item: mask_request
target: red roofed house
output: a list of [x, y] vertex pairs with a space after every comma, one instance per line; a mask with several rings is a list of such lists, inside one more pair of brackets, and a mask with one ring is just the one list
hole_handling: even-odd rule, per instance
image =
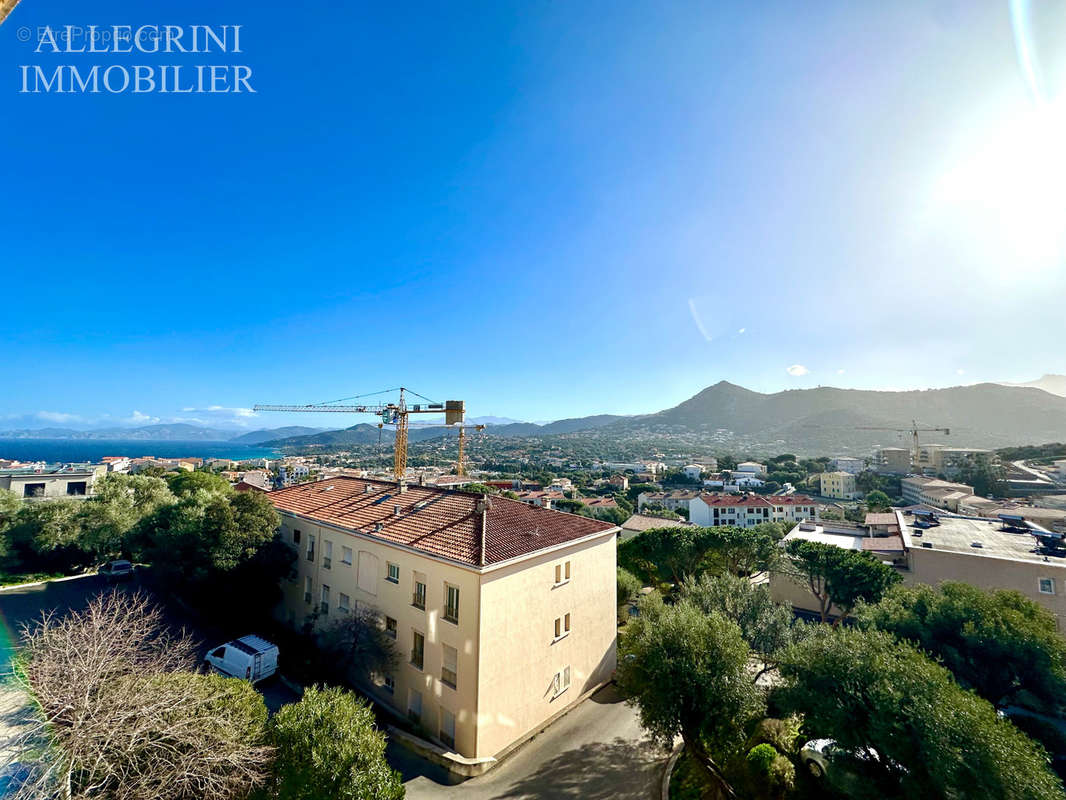
[[335, 478], [283, 488], [268, 495], [282, 517], [281, 538], [299, 551], [295, 581], [284, 583], [280, 615], [296, 627], [317, 611], [317, 627], [364, 606], [378, 610], [387, 633], [395, 639], [401, 662], [391, 674], [377, 676], [370, 690], [377, 700], [418, 721], [427, 736], [445, 748], [451, 769], [473, 775], [489, 767], [499, 754], [537, 732], [554, 716], [609, 680], [615, 666], [616, 612], [616, 525], [542, 508], [502, 497], [348, 477]]
[[797, 522], [817, 519], [817, 505], [813, 499], [800, 494], [763, 496], [757, 495], [703, 494], [689, 502], [690, 522], [702, 526], [735, 525], [741, 527], [752, 527], [763, 522], [778, 521]]

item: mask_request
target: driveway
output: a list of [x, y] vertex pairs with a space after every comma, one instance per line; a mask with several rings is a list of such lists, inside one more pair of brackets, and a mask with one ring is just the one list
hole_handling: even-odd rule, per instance
[[402, 754], [398, 745], [390, 745], [389, 760], [407, 779], [405, 784], [407, 800], [454, 798], [468, 800], [557, 798], [579, 800], [649, 800], [657, 798], [664, 765], [668, 754], [651, 743], [641, 729], [635, 710], [625, 705], [614, 686], [610, 684], [574, 709], [483, 776], [468, 780], [458, 785], [444, 785], [443, 770], [424, 769], [416, 775], [420, 759]]

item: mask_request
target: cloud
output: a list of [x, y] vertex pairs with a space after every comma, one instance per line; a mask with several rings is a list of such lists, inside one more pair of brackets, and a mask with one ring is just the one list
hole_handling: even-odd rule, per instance
[[739, 334], [743, 334], [746, 332], [746, 328], [742, 327], [736, 332]]
[[688, 304], [690, 313], [695, 324], [700, 333], [706, 341], [711, 342], [713, 337], [707, 332], [697, 311], [693, 298], [688, 298]]
[[836, 371], [838, 375], [842, 375], [845, 374], [845, 369], [843, 368], [841, 368]]
[[161, 418], [145, 414], [135, 409], [130, 416], [119, 420], [124, 424], [136, 425], [155, 424], [160, 422]]
[[794, 377], [800, 377], [809, 374], [809, 368], [799, 364], [794, 364], [786, 369], [788, 374]]
[[960, 368], [956, 370], [956, 374], [958, 375], [962, 375], [965, 374], [965, 370], [961, 368]]
[[34, 416], [39, 420], [54, 423], [68, 423], [81, 421], [82, 417], [76, 414], [43, 410], [35, 412]]
[[227, 407], [219, 405], [211, 405], [203, 408], [189, 407], [181, 408], [182, 412], [191, 413], [197, 416], [182, 419], [181, 421], [192, 422], [196, 424], [211, 425], [223, 424], [227, 425], [246, 426], [259, 417], [253, 409], [242, 407]]

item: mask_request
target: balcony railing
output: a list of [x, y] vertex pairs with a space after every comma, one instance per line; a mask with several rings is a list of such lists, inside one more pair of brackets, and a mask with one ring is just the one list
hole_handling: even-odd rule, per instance
[[412, 600], [412, 605], [424, 611], [425, 607], [425, 593], [416, 591], [413, 595]]
[[329, 557], [324, 557], [323, 562], [323, 569], [331, 569], [331, 563], [332, 559]]
[[454, 624], [458, 624], [458, 618], [459, 614], [458, 607], [450, 606], [446, 606], [443, 616], [443, 619]]
[[443, 683], [454, 689], [457, 683], [457, 675], [455, 671], [442, 666], [441, 679], [442, 683]]
[[419, 669], [423, 669], [424, 659], [424, 654], [422, 650], [416, 648], [411, 650], [411, 656], [410, 663]]

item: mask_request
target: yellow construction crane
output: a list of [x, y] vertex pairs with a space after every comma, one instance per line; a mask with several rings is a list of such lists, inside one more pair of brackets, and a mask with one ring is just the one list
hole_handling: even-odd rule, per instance
[[950, 429], [945, 427], [941, 428], [935, 427], [919, 427], [917, 422], [912, 419], [912, 426], [908, 428], [874, 427], [860, 426], [855, 429], [859, 430], [888, 431], [900, 433], [911, 433], [913, 437], [912, 454], [912, 466], [917, 467], [920, 461], [919, 432], [941, 432], [946, 435], [950, 435]]
[[[391, 425], [395, 427], [394, 464], [394, 474], [397, 482], [402, 480], [406, 472], [408, 432], [409, 426], [408, 417], [412, 414], [445, 414], [445, 426], [462, 425], [465, 413], [465, 402], [460, 400], [451, 400], [441, 403], [432, 401], [404, 387], [373, 393], [377, 395], [399, 391], [399, 401], [375, 404], [342, 405], [343, 402], [373, 395], [355, 396], [325, 403], [302, 405], [258, 404], [253, 407], [255, 411], [348, 413], [368, 413], [380, 417], [382, 425]], [[407, 404], [407, 393], [425, 401], [425, 403]], [[462, 455], [462, 446], [460, 446], [460, 470]], [[464, 436], [461, 426], [460, 437]]]

